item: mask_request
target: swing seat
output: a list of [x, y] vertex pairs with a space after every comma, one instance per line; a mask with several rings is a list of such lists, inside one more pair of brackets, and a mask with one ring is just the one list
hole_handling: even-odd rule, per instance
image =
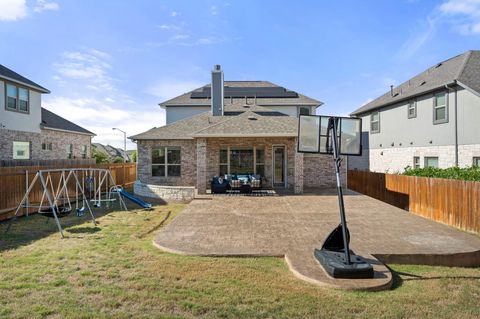
[[[56, 213], [58, 218], [62, 218], [68, 216], [72, 211], [72, 209], [63, 205], [62, 206], [58, 206], [58, 209]], [[48, 208], [43, 210], [40, 210], [38, 213], [43, 216], [51, 218], [54, 218], [54, 214], [51, 207]]]

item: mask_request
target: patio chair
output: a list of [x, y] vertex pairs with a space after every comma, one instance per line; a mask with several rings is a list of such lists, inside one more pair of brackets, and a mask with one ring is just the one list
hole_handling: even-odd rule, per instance
[[219, 180], [221, 179], [217, 176], [214, 176], [211, 182], [211, 189], [212, 193], [226, 193], [226, 191], [230, 189], [230, 185], [228, 180], [226, 179]]

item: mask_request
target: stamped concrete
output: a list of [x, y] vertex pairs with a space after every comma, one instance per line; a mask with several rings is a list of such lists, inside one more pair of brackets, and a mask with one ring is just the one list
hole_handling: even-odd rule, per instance
[[338, 201], [334, 192], [326, 192], [296, 196], [254, 197], [214, 197], [210, 200], [195, 200], [154, 238], [154, 243], [162, 250], [181, 254], [205, 256], [279, 256], [284, 257], [291, 271], [298, 277], [310, 282], [330, 287], [354, 290], [375, 290], [388, 289], [392, 282], [392, 275], [384, 263], [411, 263], [456, 266], [480, 266], [480, 237], [422, 218], [366, 196], [348, 192], [345, 198], [348, 223], [352, 239], [350, 248], [360, 255], [367, 258], [374, 264], [375, 278], [358, 280], [334, 279], [328, 276], [313, 256], [313, 248], [320, 247], [326, 236], [339, 224]]

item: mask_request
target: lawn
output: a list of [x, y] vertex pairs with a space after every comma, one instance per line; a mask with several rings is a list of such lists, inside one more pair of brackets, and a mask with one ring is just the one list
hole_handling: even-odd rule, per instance
[[3, 235], [5, 225], [1, 225], [0, 250], [0, 318], [132, 318], [151, 317], [164, 318], [202, 317], [235, 318], [354, 318], [476, 318], [480, 317], [480, 269], [474, 269], [397, 265], [390, 265], [396, 276], [393, 290], [378, 292], [345, 292], [318, 287], [298, 279], [289, 271], [282, 258], [210, 258], [181, 256], [162, 252], [152, 245], [152, 238], [162, 227], [180, 213], [184, 206], [180, 204], [158, 205], [151, 211], [110, 212], [97, 215], [99, 224], [96, 228], [87, 220], [72, 215], [63, 219], [66, 238], [60, 239], [53, 221], [40, 216], [18, 219], [7, 236]]

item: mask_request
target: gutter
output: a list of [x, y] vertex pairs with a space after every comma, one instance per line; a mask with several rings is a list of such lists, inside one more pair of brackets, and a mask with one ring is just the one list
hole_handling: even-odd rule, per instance
[[48, 126], [40, 125], [40, 127], [41, 129], [57, 131], [69, 133], [76, 134], [78, 134], [90, 136], [98, 136], [95, 134], [90, 132], [90, 133], [81, 132], [77, 131], [67, 130], [55, 128], [49, 127]]
[[[455, 166], [458, 167], [459, 163], [458, 139], [458, 124], [457, 113], [458, 115], [457, 108], [457, 89], [454, 87], [449, 87], [449, 84], [445, 84], [445, 88], [450, 91], [453, 90], [454, 92], [454, 114], [455, 118], [454, 123], [455, 146]], [[454, 80], [453, 84], [456, 85], [457, 80]]]

